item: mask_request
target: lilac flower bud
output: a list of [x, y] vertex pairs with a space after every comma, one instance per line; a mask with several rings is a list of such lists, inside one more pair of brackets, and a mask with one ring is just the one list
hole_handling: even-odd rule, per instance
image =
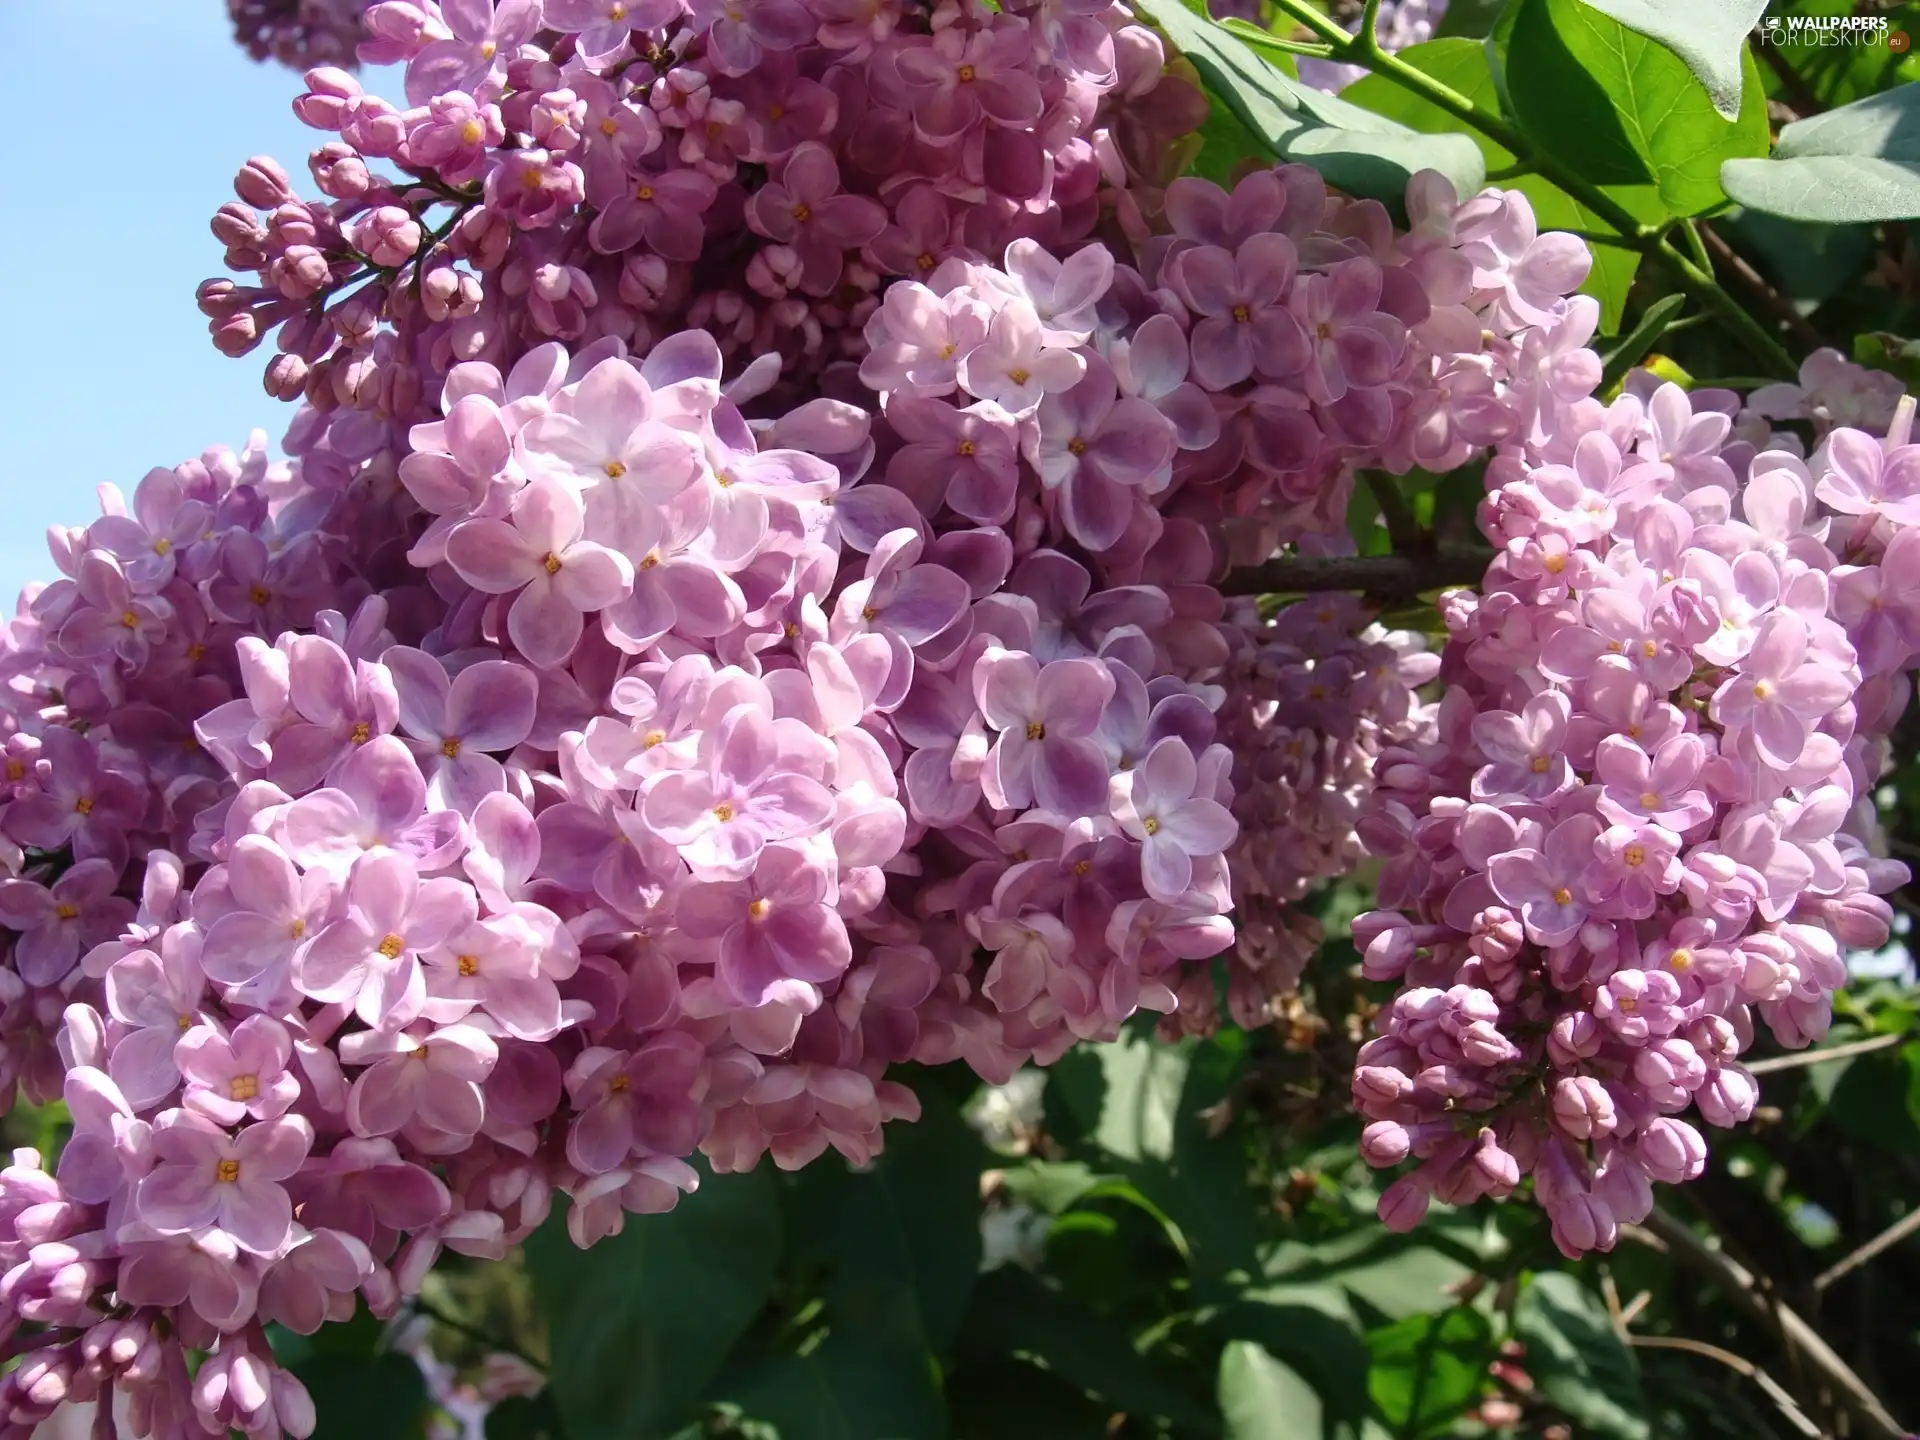
[[1381, 1196], [1378, 1213], [1387, 1229], [1404, 1234], [1416, 1227], [1425, 1216], [1429, 1207], [1429, 1192], [1420, 1184], [1415, 1175], [1407, 1175], [1394, 1182]]
[[1570, 1068], [1580, 1060], [1589, 1059], [1598, 1054], [1604, 1039], [1600, 1025], [1592, 1014], [1583, 1011], [1562, 1014], [1554, 1022], [1549, 1033], [1549, 1051], [1556, 1065]]
[[373, 180], [365, 161], [352, 146], [343, 141], [332, 141], [315, 149], [309, 156], [309, 168], [316, 184], [323, 193], [334, 199], [351, 201], [359, 198], [372, 188]]
[[294, 101], [293, 109], [302, 122], [314, 128], [324, 130], [338, 130], [345, 118], [347, 102], [363, 93], [357, 81], [349, 74], [334, 67], [323, 67], [308, 71], [304, 77], [308, 90]]
[[1551, 1094], [1551, 1108], [1555, 1122], [1569, 1135], [1580, 1140], [1596, 1139], [1612, 1133], [1618, 1123], [1612, 1099], [1600, 1082], [1589, 1076], [1562, 1076], [1554, 1082]]
[[308, 374], [308, 363], [295, 354], [278, 354], [269, 361], [264, 374], [264, 386], [268, 394], [277, 400], [288, 401], [298, 399], [304, 390]]
[[1759, 1097], [1758, 1084], [1747, 1071], [1737, 1066], [1728, 1065], [1713, 1069], [1694, 1095], [1694, 1101], [1702, 1116], [1710, 1124], [1723, 1128], [1743, 1123], [1750, 1118]]
[[420, 247], [423, 233], [418, 221], [404, 207], [382, 206], [361, 217], [351, 231], [352, 242], [374, 265], [384, 268], [396, 268], [410, 260]]
[[242, 311], [214, 321], [210, 328], [216, 348], [229, 357], [239, 357], [251, 351], [259, 342], [261, 335], [250, 311]]
[[1479, 1134], [1478, 1143], [1471, 1153], [1471, 1166], [1477, 1175], [1482, 1193], [1497, 1198], [1504, 1198], [1519, 1184], [1520, 1169], [1516, 1158], [1498, 1144], [1492, 1130], [1483, 1128]]
[[1684, 1121], [1663, 1116], [1655, 1119], [1639, 1131], [1634, 1142], [1637, 1155], [1650, 1177], [1669, 1183], [1678, 1183], [1695, 1178], [1704, 1168], [1706, 1156], [1705, 1145], [1697, 1131]]
[[1356, 1106], [1368, 1113], [1399, 1103], [1413, 1092], [1413, 1083], [1402, 1070], [1385, 1066], [1362, 1066], [1355, 1072], [1353, 1087]]
[[1362, 1133], [1361, 1151], [1368, 1164], [1381, 1168], [1397, 1165], [1411, 1153], [1411, 1137], [1404, 1126], [1389, 1120], [1380, 1120], [1369, 1124]]
[[266, 156], [255, 156], [244, 165], [236, 176], [234, 184], [236, 193], [248, 204], [263, 209], [271, 209], [293, 198], [288, 175], [277, 162]]
[[1475, 917], [1470, 943], [1473, 953], [1490, 963], [1511, 961], [1518, 953], [1524, 941], [1524, 931], [1520, 921], [1503, 907], [1490, 906]]
[[307, 245], [298, 245], [290, 247], [274, 260], [267, 273], [269, 278], [283, 296], [291, 300], [304, 300], [322, 289], [332, 276], [329, 262], [319, 250]]

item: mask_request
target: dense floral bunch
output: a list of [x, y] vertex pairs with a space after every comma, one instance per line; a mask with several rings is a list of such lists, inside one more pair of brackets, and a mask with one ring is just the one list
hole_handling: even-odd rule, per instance
[[[265, 1322], [310, 1331], [356, 1302], [391, 1315], [444, 1248], [497, 1257], [568, 1196], [571, 1234], [585, 1245], [692, 1188], [696, 1149], [719, 1171], [878, 1152], [884, 1122], [918, 1113], [889, 1066], [962, 1060], [996, 1083], [1150, 1009], [1204, 1029], [1218, 1004], [1206, 961], [1235, 945], [1234, 904], [1251, 911], [1229, 998], [1255, 1020], [1315, 937], [1286, 907], [1312, 882], [1404, 831], [1395, 899], [1459, 878], [1446, 788], [1468, 793], [1467, 720], [1546, 691], [1522, 614], [1604, 623], [1515, 567], [1484, 606], [1455, 605], [1447, 702], [1417, 700], [1437, 661], [1343, 601], [1231, 613], [1216, 584], [1226, 564], [1340, 548], [1356, 471], [1447, 470], [1494, 445], [1489, 533], [1539, 543], [1541, 572], [1588, 577], [1613, 530], [1701, 473], [1721, 437], [1676, 439], [1671, 398], [1598, 407], [1584, 246], [1537, 230], [1523, 199], [1414, 178], [1405, 230], [1296, 165], [1252, 172], [1231, 191], [1170, 173], [1204, 107], [1120, 5], [764, 0], [749, 8], [663, 0], [388, 0], [369, 11], [368, 63], [405, 62], [406, 109], [318, 69], [296, 110], [322, 132], [308, 201], [272, 160], [249, 161], [213, 226], [245, 283], [201, 287], [217, 345], [237, 355], [278, 330], [268, 389], [303, 400], [281, 467], [219, 451], [146, 480], [89, 527], [53, 535], [60, 580], [29, 594], [7, 636], [7, 776], [3, 1080], [69, 1102], [76, 1130], [52, 1174], [28, 1151], [0, 1179], [1, 1295], [22, 1361], [0, 1384], [0, 1421], [28, 1427], [66, 1397], [129, 1396], [141, 1434], [308, 1432], [312, 1406], [267, 1350]], [[1583, 433], [1668, 468], [1574, 517]], [[1794, 779], [1809, 814], [1735, 816], [1725, 871], [1742, 881], [1766, 825], [1813, 846], [1826, 791]], [[1371, 965], [1464, 963], [1433, 914], [1369, 947]], [[1509, 854], [1580, 816], [1559, 791], [1515, 811]], [[1807, 882], [1797, 910], [1874, 915], [1874, 902]], [[1768, 1001], [1810, 1030], [1825, 969]], [[1424, 1061], [1406, 1072], [1405, 1119], [1429, 1103]], [[1372, 1076], [1431, 1041], [1423, 1030], [1369, 1061]], [[1793, 615], [1819, 607], [1779, 560]], [[1833, 765], [1872, 766], [1849, 730]]]
[[1165, 140], [1198, 120], [1195, 95], [1126, 12], [944, 10], [937, 19], [638, 11], [549, 3], [376, 8], [370, 24], [408, 65], [411, 111], [384, 106], [337, 72], [315, 74], [300, 113], [337, 134], [312, 159], [326, 203], [300, 202], [272, 161], [250, 162], [214, 228], [263, 289], [202, 288], [222, 347], [240, 351], [280, 324], [271, 388], [307, 397], [282, 468], [220, 452], [149, 478], [90, 527], [54, 536], [61, 579], [29, 596], [8, 637], [12, 865], [6, 1063], [36, 1098], [65, 1094], [76, 1130], [52, 1175], [27, 1151], [0, 1183], [10, 1313], [26, 1323], [0, 1402], [15, 1425], [118, 1386], [147, 1432], [307, 1430], [311, 1407], [265, 1346], [265, 1321], [309, 1331], [361, 1297], [390, 1314], [444, 1247], [497, 1256], [566, 1195], [581, 1244], [691, 1188], [696, 1147], [719, 1169], [876, 1153], [883, 1121], [916, 1113], [890, 1064], [963, 1059], [991, 1080], [1117, 1029], [1139, 1006], [1173, 1011], [1184, 966], [1231, 945], [1232, 761], [1215, 716], [1239, 641], [1212, 580], [1226, 557], [1338, 534], [1354, 467], [1450, 462], [1478, 443], [1448, 408], [1444, 355], [1514, 295], [1557, 306], [1582, 269], [1533, 239], [1470, 259], [1445, 186], [1417, 183], [1411, 235], [1297, 167], [1157, 189]]
[[236, 40], [256, 61], [272, 60], [300, 70], [319, 65], [354, 66], [359, 47], [369, 40], [363, 17], [373, 0], [227, 0]]
[[[1611, 1248], [1619, 1225], [1646, 1218], [1655, 1182], [1688, 1181], [1702, 1170], [1706, 1145], [1684, 1111], [1723, 1127], [1750, 1115], [1758, 1088], [1738, 1060], [1763, 1022], [1783, 1044], [1801, 1046], [1825, 1033], [1847, 948], [1884, 945], [1903, 865], [1874, 857], [1874, 794], [1920, 643], [1911, 567], [1920, 550], [1911, 400], [1891, 414], [1881, 385], [1828, 351], [1809, 360], [1800, 387], [1770, 386], [1739, 419], [1750, 440], [1733, 439], [1737, 396], [1655, 384], [1644, 374], [1610, 405], [1591, 397], [1591, 367], [1541, 364], [1562, 347], [1552, 325], [1527, 346], [1491, 358], [1508, 372], [1513, 435], [1489, 464], [1481, 528], [1501, 547], [1480, 593], [1454, 592], [1441, 605], [1450, 633], [1431, 735], [1382, 757], [1364, 837], [1383, 859], [1379, 911], [1355, 923], [1369, 977], [1403, 982], [1354, 1078], [1371, 1163], [1422, 1162], [1387, 1189], [1380, 1208], [1391, 1225], [1412, 1225], [1434, 1198], [1456, 1203], [1510, 1192], [1528, 1172], [1565, 1253]], [[1768, 435], [1771, 418], [1817, 419], [1823, 436], [1809, 461], [1796, 440]], [[1838, 414], [1891, 424], [1885, 440], [1831, 421]]]

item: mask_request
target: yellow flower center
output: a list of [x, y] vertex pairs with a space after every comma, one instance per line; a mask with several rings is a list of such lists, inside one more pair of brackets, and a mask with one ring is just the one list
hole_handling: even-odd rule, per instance
[[467, 145], [477, 145], [483, 140], [485, 132], [482, 122], [476, 118], [468, 121], [462, 128], [461, 134], [463, 142]]
[[628, 1092], [632, 1083], [626, 1074], [622, 1073], [614, 1076], [609, 1082], [607, 1087], [609, 1094], [619, 1094]]
[[1625, 1013], [1631, 1013], [1637, 1008], [1637, 1002], [1633, 996], [1621, 996], [1617, 1002], [1618, 1009]]
[[351, 733], [351, 742], [357, 745], [367, 743], [371, 735], [369, 723], [365, 722], [356, 722]]
[[1673, 951], [1669, 959], [1669, 967], [1676, 971], [1683, 972], [1690, 968], [1693, 962], [1693, 958], [1690, 951], [1684, 948], [1680, 948]]
[[617, 133], [618, 128], [614, 119], [610, 116], [602, 120], [599, 128], [604, 136], [611, 137]]
[[957, 443], [956, 454], [961, 457], [966, 458], [972, 457], [976, 452], [975, 442], [964, 439]]
[[460, 976], [470, 978], [478, 974], [479, 964], [476, 956], [469, 954], [462, 954], [457, 957], [457, 971]]
[[1774, 693], [1774, 688], [1770, 681], [1763, 679], [1754, 681], [1753, 690], [1753, 697], [1756, 701], [1765, 702], [1771, 699]]
[[552, 552], [548, 552], [543, 559], [542, 563], [544, 568], [549, 575], [556, 575], [562, 568], [562, 562], [558, 555]]
[[1075, 862], [1072, 868], [1076, 876], [1083, 877], [1091, 873], [1093, 867], [1090, 861], [1083, 859]]
[[611, 479], [619, 479], [627, 473], [627, 467], [619, 460], [609, 460], [603, 467], [604, 473]]
[[1623, 858], [1626, 864], [1636, 868], [1642, 865], [1646, 858], [1645, 846], [1635, 843], [1627, 846], [1623, 852]]
[[1250, 319], [1250, 312], [1248, 307], [1243, 304], [1232, 306], [1232, 318], [1238, 323], [1248, 323]]
[[811, 209], [804, 201], [792, 207], [791, 215], [795, 222], [803, 225], [809, 222], [811, 218]]
[[135, 629], [138, 624], [138, 616], [129, 608], [123, 612], [120, 618], [122, 626], [129, 629]]
[[1640, 796], [1640, 803], [1643, 809], [1652, 810], [1659, 809], [1662, 803], [1662, 798], [1657, 792], [1647, 791]]
[[24, 763], [17, 759], [10, 758], [6, 761], [5, 770], [6, 778], [11, 781], [18, 781], [24, 779], [26, 771]]
[[1157, 817], [1149, 816], [1142, 821], [1142, 828], [1148, 836], [1156, 835], [1161, 827], [1160, 822]]
[[1045, 727], [1043, 722], [1037, 721], [1027, 722], [1025, 729], [1026, 737], [1030, 740], [1037, 741], [1045, 738]]
[[862, 613], [863, 620], [870, 623], [877, 618], [877, 611], [875, 607], [871, 605], [863, 606]]
[[936, 262], [935, 257], [929, 252], [922, 252], [916, 258], [916, 265], [924, 271], [929, 271], [935, 268]]
[[77, 908], [69, 903], [62, 903], [56, 906], [56, 916], [62, 920], [71, 920], [77, 918], [79, 912]]
[[215, 1178], [219, 1183], [228, 1184], [236, 1183], [240, 1176], [241, 1169], [240, 1162], [236, 1159], [223, 1159], [216, 1163]]
[[1531, 772], [1535, 774], [1545, 774], [1551, 767], [1551, 757], [1544, 755], [1537, 755], [1531, 758], [1530, 766]]
[[635, 198], [643, 202], [652, 202], [655, 197], [655, 190], [649, 185], [642, 184], [636, 189]]
[[969, 64], [963, 64], [957, 68], [956, 77], [961, 83], [970, 83], [976, 79], [976, 68]]
[[769, 119], [776, 122], [784, 118], [785, 111], [784, 106], [776, 102], [768, 106], [767, 115]]
[[729, 823], [735, 816], [735, 809], [729, 803], [723, 803], [713, 808], [712, 813], [721, 823]]
[[289, 934], [291, 938], [297, 940], [303, 937], [307, 928], [305, 919], [295, 919], [289, 927]]
[[1570, 904], [1573, 898], [1571, 890], [1563, 886], [1555, 889], [1552, 893], [1552, 898], [1555, 904], [1563, 906]]
[[1658, 644], [1650, 639], [1642, 642], [1641, 652], [1644, 658], [1652, 659], [1658, 655]]
[[190, 1030], [193, 1026], [194, 1021], [192, 1016], [185, 1014], [181, 1014], [176, 1017], [176, 1025], [179, 1030], [183, 1032]]
[[152, 549], [155, 554], [164, 557], [168, 555], [173, 547], [173, 542], [167, 537], [163, 536], [155, 539], [152, 544]]
[[245, 1074], [232, 1077], [229, 1082], [230, 1097], [233, 1101], [242, 1103], [254, 1100], [259, 1095], [259, 1085], [257, 1076], [253, 1074]]
[[1087, 443], [1081, 436], [1075, 436], [1068, 443], [1067, 450], [1073, 455], [1077, 457], [1084, 455], [1087, 449]]
[[95, 805], [94, 797], [87, 795], [82, 795], [75, 803], [75, 812], [84, 817], [90, 815]]
[[1023, 386], [1027, 384], [1030, 378], [1030, 372], [1024, 368], [1016, 368], [1008, 372], [1008, 379], [1017, 386]]
[[756, 921], [762, 920], [770, 913], [772, 906], [766, 898], [756, 898], [747, 906], [749, 918]]
[[1557, 575], [1563, 572], [1567, 563], [1567, 556], [1556, 553], [1547, 555], [1543, 560], [1543, 569], [1550, 574]]
[[377, 948], [380, 954], [389, 960], [398, 958], [405, 949], [405, 941], [403, 936], [390, 933], [383, 938]]
[[271, 593], [264, 585], [256, 584], [249, 589], [249, 599], [256, 607], [265, 605], [271, 600]]
[[647, 732], [643, 738], [643, 749], [652, 749], [665, 742], [667, 735], [664, 730], [655, 729]]
[[439, 750], [443, 756], [450, 759], [457, 758], [461, 748], [460, 738], [452, 736], [444, 738]]

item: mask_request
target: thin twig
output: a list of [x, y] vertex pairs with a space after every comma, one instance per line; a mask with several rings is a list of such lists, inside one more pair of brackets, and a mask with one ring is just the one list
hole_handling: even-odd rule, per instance
[[1847, 1058], [1891, 1047], [1911, 1038], [1906, 1033], [1895, 1033], [1830, 1047], [1801, 1051], [1754, 1061], [1745, 1066], [1749, 1073], [1762, 1074], [1809, 1066]]
[[1813, 1284], [1816, 1291], [1823, 1290], [1855, 1269], [1916, 1232], [1920, 1232], [1920, 1208], [1917, 1208], [1815, 1278]]
[[548, 1367], [510, 1340], [488, 1334], [478, 1327], [448, 1313], [419, 1294], [408, 1302], [414, 1310], [446, 1328], [494, 1351], [513, 1355], [545, 1376]]
[[1756, 1383], [1766, 1394], [1787, 1421], [1802, 1434], [1821, 1440], [1823, 1432], [1800, 1408], [1794, 1397], [1755, 1364], [1734, 1353], [1704, 1342], [1678, 1337], [1631, 1335], [1625, 1338], [1636, 1348], [1674, 1350], [1698, 1355], [1717, 1361]]
[[1460, 547], [1442, 547], [1425, 556], [1283, 557], [1252, 567], [1230, 571], [1220, 583], [1221, 593], [1229, 596], [1345, 590], [1358, 591], [1391, 599], [1409, 599], [1432, 590], [1479, 583], [1494, 552]]
[[1820, 334], [1790, 301], [1780, 292], [1743, 256], [1705, 222], [1696, 222], [1694, 228], [1713, 257], [1745, 285], [1780, 322], [1803, 344], [1814, 350], [1826, 343]]
[[1789, 1356], [1825, 1380], [1865, 1435], [1882, 1440], [1906, 1440], [1908, 1432], [1897, 1423], [1881, 1401], [1805, 1319], [1777, 1299], [1771, 1287], [1722, 1252], [1708, 1245], [1682, 1221], [1655, 1207], [1642, 1227], [1623, 1227], [1622, 1234], [1637, 1240], [1650, 1233], [1663, 1242], [1666, 1254], [1711, 1280], [1731, 1302], [1776, 1334]]

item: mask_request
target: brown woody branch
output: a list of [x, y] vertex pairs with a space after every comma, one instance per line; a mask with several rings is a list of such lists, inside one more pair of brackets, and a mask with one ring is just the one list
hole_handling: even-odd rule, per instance
[[1785, 1350], [1831, 1389], [1834, 1398], [1858, 1425], [1861, 1434], [1880, 1440], [1906, 1440], [1908, 1433], [1852, 1369], [1803, 1318], [1776, 1298], [1771, 1286], [1719, 1250], [1708, 1245], [1683, 1222], [1656, 1207], [1643, 1226], [1624, 1226], [1622, 1234], [1667, 1254], [1672, 1259], [1710, 1280], [1731, 1302], [1776, 1335]]
[[1358, 591], [1387, 600], [1407, 600], [1431, 591], [1479, 584], [1494, 553], [1490, 550], [1462, 547], [1441, 547], [1426, 554], [1346, 557], [1280, 557], [1256, 566], [1230, 571], [1220, 583], [1221, 593], [1231, 596], [1342, 591]]

